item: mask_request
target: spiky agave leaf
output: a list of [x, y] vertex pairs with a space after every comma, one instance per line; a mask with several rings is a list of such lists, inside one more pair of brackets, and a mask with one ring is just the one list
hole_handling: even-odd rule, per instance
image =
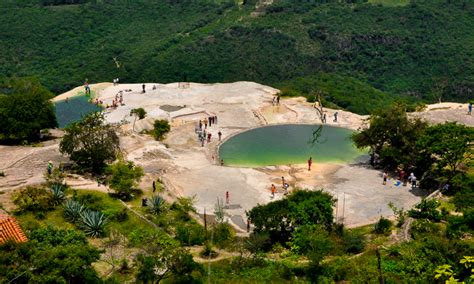
[[64, 207], [64, 215], [65, 219], [69, 221], [74, 223], [78, 221], [80, 219], [81, 215], [81, 214], [84, 210], [84, 206], [80, 203], [76, 201], [69, 199], [65, 202], [63, 209]]
[[51, 194], [51, 201], [55, 206], [60, 204], [65, 200], [66, 196], [65, 191], [66, 191], [66, 187], [65, 185], [56, 183], [57, 184], [53, 184], [49, 190]]
[[154, 195], [150, 200], [149, 207], [150, 212], [157, 215], [161, 213], [164, 207], [164, 200], [162, 197]]
[[105, 227], [108, 222], [108, 220], [105, 215], [101, 212], [89, 210], [84, 210], [81, 214], [81, 222], [80, 226], [81, 228], [87, 236], [95, 237], [99, 237], [105, 235]]

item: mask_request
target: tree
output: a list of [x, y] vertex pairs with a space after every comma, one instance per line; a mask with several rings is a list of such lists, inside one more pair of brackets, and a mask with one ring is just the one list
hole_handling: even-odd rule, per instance
[[50, 100], [54, 95], [41, 85], [38, 80], [29, 78], [8, 78], [6, 79], [0, 79], [0, 141], [17, 141], [22, 140], [33, 141], [39, 139], [40, 130], [47, 128], [57, 127], [57, 123], [55, 114], [54, 105]]
[[137, 117], [140, 120], [145, 118], [146, 114], [146, 111], [142, 108], [131, 109], [130, 113], [131, 117], [133, 114], [135, 117], [133, 124], [132, 130], [134, 131], [135, 121], [136, 123]]
[[474, 150], [473, 145], [469, 144], [474, 141], [474, 128], [458, 124], [455, 121], [442, 124], [435, 125], [427, 128], [424, 135], [418, 140], [418, 146], [425, 152], [432, 157], [436, 164], [437, 169], [442, 172], [445, 171], [448, 183], [457, 174], [460, 165], [473, 159], [474, 155]]
[[154, 128], [152, 131], [152, 136], [157, 140], [161, 140], [165, 137], [163, 136], [170, 131], [170, 126], [168, 121], [166, 120], [156, 120], [154, 123]]
[[103, 115], [99, 113], [93, 113], [84, 117], [81, 121], [73, 123], [65, 129], [65, 134], [60, 144], [60, 152], [69, 156], [79, 166], [81, 170], [90, 171], [97, 174], [102, 172], [107, 162], [114, 162], [119, 151], [119, 139], [113, 127], [110, 125], [105, 124]]
[[25, 243], [5, 243], [0, 246], [0, 278], [8, 282], [15, 279], [14, 283], [95, 283], [99, 281], [97, 274], [91, 264], [99, 259], [100, 255], [99, 251], [95, 248], [88, 244], [86, 237], [81, 233], [74, 230], [53, 228], [51, 226], [32, 230], [28, 235], [29, 241]]
[[333, 211], [332, 207], [335, 201], [331, 195], [320, 190], [316, 191], [300, 190], [296, 190], [285, 198], [277, 201], [271, 202], [265, 205], [258, 205], [249, 211], [248, 216], [255, 227], [254, 230], [257, 233], [268, 233], [273, 242], [285, 242], [289, 240], [292, 232], [300, 226], [307, 225], [320, 225], [329, 230], [333, 223]]
[[133, 188], [137, 187], [140, 180], [144, 174], [143, 170], [140, 166], [136, 166], [133, 162], [126, 162], [121, 160], [111, 165], [107, 166], [105, 173], [109, 176], [107, 181], [109, 185], [119, 196], [127, 199], [130, 198]]
[[423, 134], [427, 126], [427, 123], [417, 118], [413, 119], [408, 118], [405, 108], [403, 104], [395, 104], [388, 108], [380, 110], [371, 115], [367, 121], [369, 125], [360, 131], [353, 134], [352, 139], [357, 147], [361, 149], [370, 148], [371, 155], [379, 155], [383, 167], [394, 169], [401, 165], [406, 169], [417, 167], [419, 172], [423, 172], [430, 164], [430, 158], [421, 154], [417, 146], [416, 142]]
[[292, 250], [303, 255], [307, 255], [311, 262], [311, 266], [319, 266], [324, 257], [329, 254], [334, 246], [333, 242], [330, 238], [329, 234], [322, 226], [318, 225], [304, 225], [297, 229], [293, 234], [293, 239], [291, 243]]

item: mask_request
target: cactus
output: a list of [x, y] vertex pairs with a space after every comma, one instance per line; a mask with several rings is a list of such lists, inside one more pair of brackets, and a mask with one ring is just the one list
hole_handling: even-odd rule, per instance
[[149, 210], [152, 214], [156, 214], [157, 215], [161, 213], [164, 207], [164, 199], [159, 196], [154, 196], [150, 199], [149, 206]]
[[64, 218], [71, 222], [76, 222], [80, 219], [81, 215], [81, 214], [84, 210], [84, 206], [78, 202], [70, 199], [69, 199], [65, 202], [64, 207]]
[[104, 214], [97, 211], [85, 210], [80, 214], [81, 220], [80, 227], [84, 232], [88, 236], [95, 237], [99, 237], [105, 235], [105, 227], [108, 222], [108, 220]]
[[53, 184], [49, 190], [51, 195], [51, 203], [55, 206], [60, 204], [65, 200], [66, 196], [65, 194], [66, 188], [63, 184], [59, 184], [55, 183], [57, 184]]

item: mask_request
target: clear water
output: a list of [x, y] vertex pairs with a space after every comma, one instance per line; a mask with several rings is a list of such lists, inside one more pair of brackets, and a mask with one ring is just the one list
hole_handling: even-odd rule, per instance
[[101, 108], [95, 105], [88, 102], [88, 97], [82, 95], [69, 98], [68, 103], [64, 100], [56, 102], [55, 107], [57, 120], [60, 128], [63, 128], [69, 124], [73, 122], [79, 121], [83, 116], [93, 112], [101, 111]]
[[[232, 137], [221, 145], [219, 152], [220, 159], [224, 160], [225, 164], [239, 166], [260, 166], [290, 164], [306, 163], [310, 156], [314, 163], [321, 162], [352, 162], [365, 153], [357, 149], [350, 140], [351, 130], [337, 127], [313, 125], [277, 125], [253, 129], [242, 133]], [[318, 130], [320, 130], [319, 138], [315, 142], [313, 134]]]

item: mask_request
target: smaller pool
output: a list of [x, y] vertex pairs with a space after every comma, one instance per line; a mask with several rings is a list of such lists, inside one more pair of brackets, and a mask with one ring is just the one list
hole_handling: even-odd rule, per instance
[[88, 97], [81, 95], [72, 97], [66, 102], [66, 100], [62, 100], [55, 103], [56, 117], [60, 128], [64, 128], [69, 124], [73, 122], [79, 121], [85, 115], [89, 114], [93, 112], [101, 111], [101, 108], [95, 105], [88, 102]]
[[[350, 137], [353, 131], [344, 128], [327, 126], [311, 125], [277, 125], [253, 129], [234, 136], [222, 144], [219, 150], [219, 157], [224, 160], [225, 164], [239, 166], [261, 166], [306, 163], [310, 156], [315, 163], [322, 162], [354, 162], [358, 158], [362, 156], [365, 152], [357, 149], [352, 143]], [[318, 140], [314, 141], [314, 134], [316, 131], [320, 134]]]

